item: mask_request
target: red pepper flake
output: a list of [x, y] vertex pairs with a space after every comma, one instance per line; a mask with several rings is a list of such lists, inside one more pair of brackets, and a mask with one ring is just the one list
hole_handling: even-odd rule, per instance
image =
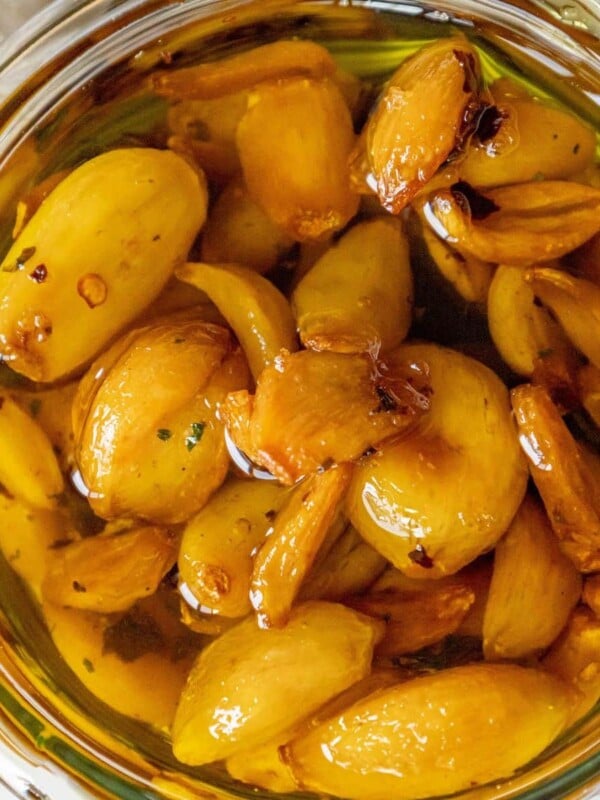
[[48, 276], [48, 272], [47, 268], [45, 264], [40, 264], [30, 273], [29, 277], [37, 283], [40, 284], [44, 282]]
[[422, 544], [418, 544], [413, 551], [408, 553], [409, 558], [415, 563], [425, 569], [430, 569], [434, 567], [434, 563], [430, 556], [427, 553]]
[[88, 305], [92, 309], [104, 303], [107, 297], [108, 292], [106, 283], [102, 277], [95, 273], [88, 273], [80, 278], [77, 285], [77, 289], [78, 293]]

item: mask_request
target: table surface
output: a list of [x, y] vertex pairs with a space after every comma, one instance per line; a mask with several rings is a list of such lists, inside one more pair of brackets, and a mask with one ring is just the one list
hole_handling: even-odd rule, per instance
[[0, 14], [0, 48], [3, 39], [16, 28], [23, 23], [39, 10], [49, 4], [49, 0], [0, 0], [1, 11]]

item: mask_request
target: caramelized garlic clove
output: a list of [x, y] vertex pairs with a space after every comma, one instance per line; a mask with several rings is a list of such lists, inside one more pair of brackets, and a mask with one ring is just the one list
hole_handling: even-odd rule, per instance
[[235, 93], [255, 86], [260, 83], [295, 76], [318, 79], [334, 75], [336, 68], [335, 61], [325, 48], [313, 42], [305, 40], [282, 40], [248, 50], [225, 59], [199, 64], [192, 67], [160, 72], [151, 79], [151, 85], [155, 92], [166, 97], [207, 100]]
[[376, 657], [381, 658], [390, 658], [416, 652], [424, 648], [442, 641], [445, 637], [457, 631], [475, 601], [475, 594], [468, 586], [457, 584], [451, 585], [430, 586], [420, 591], [373, 591], [357, 596], [345, 598], [344, 602], [357, 611], [386, 622], [386, 633], [376, 649]]
[[587, 364], [579, 370], [578, 377], [578, 383], [583, 406], [590, 416], [594, 421], [596, 425], [600, 427], [600, 369], [591, 364]]
[[592, 572], [600, 569], [600, 488], [596, 477], [588, 465], [580, 447], [573, 438], [545, 389], [541, 386], [523, 385], [512, 390], [511, 399], [522, 448], [528, 459], [530, 472], [543, 501], [552, 527], [560, 542], [562, 550], [582, 572]]
[[56, 605], [107, 614], [128, 610], [137, 600], [154, 594], [164, 576], [175, 564], [177, 552], [177, 539], [174, 534], [155, 526], [143, 526], [106, 535], [102, 534], [85, 538], [61, 548], [52, 554], [42, 587], [44, 599]]
[[230, 463], [217, 410], [228, 393], [247, 385], [249, 377], [245, 360], [225, 328], [193, 319], [183, 320], [162, 321], [134, 331], [119, 341], [93, 365], [82, 382], [74, 404], [74, 428], [77, 444], [77, 458], [83, 480], [89, 491], [89, 501], [96, 513], [106, 518], [131, 515], [161, 524], [170, 524], [186, 520], [200, 509], [225, 478]]
[[262, 544], [288, 494], [286, 490], [276, 483], [235, 478], [230, 478], [199, 513], [187, 522], [180, 547], [178, 561], [181, 581], [185, 584], [198, 604], [220, 615], [232, 618], [243, 617], [252, 611], [249, 595], [253, 566], [253, 554]]
[[462, 254], [489, 262], [520, 266], [527, 266], [561, 257], [581, 245], [600, 229], [600, 190], [581, 184], [565, 181], [538, 181], [530, 183], [487, 190], [483, 195], [465, 182], [457, 182], [449, 188], [433, 192], [424, 206], [424, 214], [432, 229]]
[[385, 352], [399, 345], [406, 336], [412, 320], [413, 286], [407, 238], [399, 221], [381, 218], [356, 224], [323, 254], [295, 288], [292, 299], [300, 337], [305, 346], [317, 350], [331, 350], [337, 352]]
[[569, 343], [562, 329], [545, 308], [536, 303], [535, 295], [526, 273], [521, 267], [501, 265], [497, 268], [490, 286], [487, 303], [488, 323], [492, 339], [502, 358], [515, 373], [525, 376], [532, 376], [538, 360], [554, 353], [561, 353], [569, 349]]
[[314, 565], [306, 577], [301, 587], [299, 597], [304, 600], [325, 600], [340, 601], [347, 595], [364, 591], [380, 576], [387, 564], [386, 560], [364, 540], [352, 526], [349, 524], [324, 555], [319, 552]]
[[397, 363], [393, 369], [379, 373], [377, 364], [368, 355], [305, 351], [292, 354], [284, 353], [259, 376], [255, 396], [240, 392], [230, 395], [222, 409], [222, 416], [235, 443], [254, 461], [264, 467], [285, 484], [292, 484], [302, 477], [333, 465], [355, 460], [380, 443], [405, 433], [428, 410], [426, 366], [415, 362]]
[[581, 578], [574, 565], [562, 552], [544, 510], [532, 499], [526, 498], [506, 534], [495, 547], [494, 568], [484, 620], [484, 653], [488, 660], [517, 659], [533, 654], [550, 646], [564, 627], [570, 614], [581, 596]]
[[413, 577], [439, 577], [457, 571], [494, 546], [508, 527], [524, 496], [528, 476], [526, 461], [520, 449], [511, 415], [508, 392], [497, 376], [481, 363], [456, 351], [433, 344], [405, 344], [387, 359], [392, 367], [395, 359], [427, 364], [431, 383], [430, 410], [422, 423], [396, 443], [391, 443], [356, 467], [348, 498], [349, 517], [356, 528], [371, 545], [403, 572]]
[[484, 305], [487, 301], [494, 274], [494, 269], [493, 265], [470, 256], [466, 257], [454, 250], [444, 241], [437, 236], [426, 223], [421, 231], [424, 241], [430, 256], [439, 271], [443, 276], [454, 288], [462, 298], [468, 302]]
[[245, 181], [250, 195], [277, 225], [293, 239], [301, 241], [318, 239], [344, 227], [357, 211], [359, 198], [350, 188], [348, 157], [354, 141], [354, 136], [350, 114], [343, 98], [335, 84], [327, 80], [287, 79], [278, 82], [261, 84], [251, 93], [247, 111], [238, 128], [237, 143]]
[[576, 691], [571, 705], [569, 719], [573, 723], [579, 720], [595, 706], [600, 698], [600, 621], [590, 609], [580, 605], [573, 612], [563, 632], [542, 661], [542, 665], [547, 671], [563, 680]]
[[[367, 124], [365, 147], [373, 182], [382, 205], [392, 213], [398, 214], [433, 176], [437, 170], [473, 129], [476, 112], [479, 106], [480, 65], [476, 51], [465, 39], [457, 37], [442, 40], [421, 49], [416, 55], [404, 62], [392, 77]], [[355, 158], [362, 158], [360, 144], [355, 153]]]
[[280, 259], [293, 246], [293, 240], [276, 225], [252, 199], [242, 181], [238, 179], [230, 182], [220, 194], [211, 208], [202, 238], [202, 260], [211, 263], [239, 263], [262, 274], [275, 267]]
[[271, 282], [247, 267], [235, 264], [189, 263], [175, 271], [177, 277], [206, 292], [231, 326], [240, 342], [248, 360], [253, 375], [256, 380], [265, 368], [271, 365], [282, 350], [293, 352], [296, 348], [295, 324], [287, 299]]
[[13, 496], [34, 508], [43, 509], [52, 509], [57, 507], [59, 497], [64, 489], [64, 482], [58, 462], [50, 441], [43, 428], [10, 397], [6, 391], [0, 391], [0, 484]]
[[14, 243], [0, 267], [0, 355], [17, 371], [37, 381], [53, 381], [79, 368], [96, 354], [159, 294], [176, 265], [183, 262], [205, 218], [208, 199], [204, 178], [174, 153], [147, 148], [116, 149], [88, 161], [68, 175], [45, 200]]
[[373, 648], [380, 633], [380, 624], [338, 604], [314, 602], [302, 604], [294, 609], [286, 627], [260, 630], [254, 618], [248, 618], [226, 632], [202, 651], [191, 670], [179, 704], [172, 731], [175, 758], [187, 764], [199, 765], [226, 758], [261, 745], [286, 731], [316, 710], [327, 701], [370, 673]]
[[527, 271], [525, 277], [533, 292], [553, 313], [575, 347], [587, 357], [596, 367], [600, 368], [600, 286], [590, 281], [572, 276], [560, 270], [542, 267], [536, 267]]
[[256, 554], [250, 587], [250, 600], [257, 613], [259, 625], [264, 628], [283, 626], [289, 618], [293, 604], [303, 581], [309, 572], [320, 548], [332, 527], [339, 524], [341, 508], [349, 483], [352, 471], [350, 465], [340, 465], [320, 474], [312, 475], [298, 485], [274, 519], [272, 530]]
[[[569, 179], [586, 169], [593, 162], [596, 145], [596, 138], [593, 129], [573, 114], [530, 97], [514, 97], [507, 99], [498, 96], [498, 106], [488, 112], [492, 125], [488, 127], [492, 135], [477, 143], [473, 140], [458, 168], [461, 179], [479, 188], [525, 183], [539, 179], [552, 180]], [[497, 93], [492, 84], [491, 91], [495, 100]], [[495, 110], [495, 118], [491, 117]]]
[[565, 727], [572, 699], [570, 691], [561, 680], [541, 671], [508, 664], [478, 664], [451, 668], [376, 691], [294, 740], [284, 748], [284, 754], [301, 788], [322, 794], [364, 800], [387, 800], [391, 797], [420, 798], [450, 794], [508, 776], [545, 749]]

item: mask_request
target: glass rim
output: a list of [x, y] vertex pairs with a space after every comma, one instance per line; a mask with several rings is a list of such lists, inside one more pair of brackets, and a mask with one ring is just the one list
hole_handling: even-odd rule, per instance
[[[3, 86], [24, 79], [44, 65], [46, 53], [77, 30], [77, 38], [68, 40], [70, 49], [76, 48], [110, 14], [110, 22], [117, 22], [128, 15], [158, 5], [152, 0], [54, 0], [4, 42], [0, 64], [0, 106], [10, 98], [10, 91], [3, 92]], [[124, 32], [123, 28], [105, 39], [92, 44], [67, 65], [61, 66], [44, 86], [44, 100], [33, 94], [15, 114], [17, 121], [27, 114], [34, 115], [53, 106], [58, 99], [81, 82], [81, 73], [92, 66], [100, 72], [99, 63], [105, 68], [109, 59], [119, 59], [122, 51], [114, 47], [116, 38], [122, 37], [121, 48], [130, 52], [137, 42], [146, 41], [149, 30], [159, 20], [168, 22], [170, 31], [189, 21], [199, 9], [219, 6], [218, 13], [234, 8], [258, 6], [263, 17], [282, 8], [299, 7], [303, 5], [332, 6], [335, 0], [215, 0], [187, 0], [171, 6], [162, 5], [148, 17], [135, 17]], [[572, 29], [559, 28], [550, 18], [542, 19], [533, 13], [536, 8], [548, 9], [548, 3], [535, 0], [516, 6], [505, 0], [439, 0], [435, 5], [414, 0], [353, 0], [354, 7], [376, 11], [421, 8], [421, 13], [439, 14], [441, 7], [447, 14], [481, 16], [482, 12], [491, 12], [492, 21], [501, 29], [518, 27], [519, 32], [525, 34], [533, 19], [536, 24], [536, 33], [548, 47], [560, 48], [563, 54], [596, 75], [600, 76], [600, 52], [572, 34]], [[506, 782], [507, 792], [493, 796], [526, 800], [545, 800], [570, 796], [600, 775], [600, 732], [592, 744], [594, 752], [584, 753], [581, 760], [541, 781], [540, 785], [511, 790], [510, 781]], [[11, 148], [20, 136], [19, 124], [0, 128], [0, 162], [4, 151]], [[158, 799], [163, 796], [159, 790], [141, 783], [130, 787], [129, 791], [140, 793], [120, 796]], [[74, 761], [82, 755], [66, 741], [62, 761], [64, 768], [72, 772]], [[17, 681], [9, 680], [0, 658], [0, 688], [10, 693], [18, 690]], [[17, 708], [9, 709], [0, 690], [0, 710], [27, 729]], [[84, 760], [76, 769], [94, 784], [98, 774], [98, 765], [93, 763], [87, 773]], [[27, 711], [27, 696], [20, 695], [21, 711]], [[37, 47], [36, 57], [25, 68], [25, 61]], [[590, 97], [596, 104], [600, 104], [600, 91]], [[28, 738], [35, 739], [33, 731], [27, 730]], [[252, 796], [249, 788], [240, 797]]]

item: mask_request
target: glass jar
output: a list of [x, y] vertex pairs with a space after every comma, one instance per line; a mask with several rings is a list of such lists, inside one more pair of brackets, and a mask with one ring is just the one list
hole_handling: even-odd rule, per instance
[[[2, 45], [0, 64], [0, 206], [6, 210], [0, 228], [0, 247], [5, 248], [8, 222], [20, 191], [35, 178], [114, 144], [119, 134], [94, 116], [103, 105], [118, 104], [133, 79], [140, 81], [155, 67], [174, 58], [183, 63], [220, 56], [233, 48], [292, 35], [321, 40], [345, 57], [362, 59], [364, 75], [383, 76], [401, 59], [398, 42], [407, 31], [414, 37], [451, 24], [485, 38], [500, 56], [547, 87], [600, 128], [600, 12], [596, 0], [427, 0], [319, 0], [184, 0], [56, 0]], [[63, 800], [103, 797], [137, 799], [264, 797], [269, 795], [235, 783], [217, 768], [186, 769], [174, 763], [165, 737], [104, 708], [69, 674], [19, 580], [1, 558], [0, 562], [0, 785], [18, 797]], [[472, 800], [590, 798], [600, 795], [600, 713], [592, 713], [533, 763], [512, 778], [464, 794]], [[129, 109], [125, 119], [128, 135], [141, 135], [152, 108]], [[96, 121], [94, 141], [87, 135]]]

